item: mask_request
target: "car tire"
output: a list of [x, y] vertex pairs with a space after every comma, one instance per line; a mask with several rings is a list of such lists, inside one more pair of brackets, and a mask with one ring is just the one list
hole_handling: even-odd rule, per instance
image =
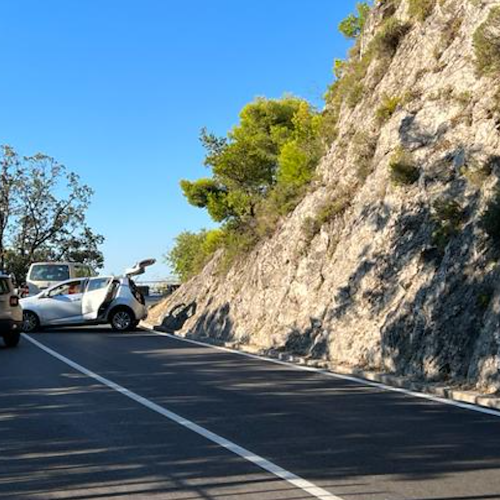
[[110, 324], [114, 331], [123, 332], [134, 330], [136, 321], [133, 313], [129, 310], [125, 308], [120, 308], [113, 311], [110, 316]]
[[14, 333], [7, 334], [3, 336], [4, 344], [5, 342], [6, 347], [11, 348], [17, 347], [19, 343], [21, 337], [19, 332], [12, 332]]
[[23, 311], [23, 331], [26, 333], [32, 333], [40, 330], [40, 321], [38, 317], [34, 312], [30, 311]]

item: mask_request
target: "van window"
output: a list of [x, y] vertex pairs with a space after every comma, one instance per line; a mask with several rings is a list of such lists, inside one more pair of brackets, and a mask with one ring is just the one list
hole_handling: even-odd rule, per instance
[[39, 264], [33, 266], [30, 273], [29, 280], [34, 281], [64, 281], [70, 278], [69, 269], [69, 265], [45, 264]]
[[0, 279], [0, 295], [3, 295], [9, 293], [10, 291], [9, 283], [7, 279]]

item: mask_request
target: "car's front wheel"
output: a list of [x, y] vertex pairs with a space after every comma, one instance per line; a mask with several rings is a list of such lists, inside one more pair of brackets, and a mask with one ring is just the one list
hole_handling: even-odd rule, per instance
[[31, 311], [23, 311], [23, 331], [26, 333], [32, 333], [38, 331], [40, 328], [40, 323], [39, 319], [37, 315]]
[[19, 344], [20, 338], [20, 333], [18, 332], [13, 332], [9, 334], [5, 334], [3, 337], [5, 345], [9, 348], [13, 348], [17, 346]]
[[110, 323], [113, 329], [120, 332], [133, 330], [135, 327], [135, 318], [132, 312], [126, 309], [123, 308], [113, 311], [110, 317]]

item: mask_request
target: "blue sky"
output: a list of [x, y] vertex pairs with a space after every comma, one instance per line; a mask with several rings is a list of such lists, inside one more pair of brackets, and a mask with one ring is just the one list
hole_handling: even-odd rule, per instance
[[[279, 97], [288, 92], [309, 99], [320, 107], [322, 94], [332, 79], [332, 62], [335, 57], [344, 57], [348, 44], [337, 31], [338, 22], [354, 9], [355, 0], [0, 0], [0, 44], [2, 48], [0, 88], [0, 144], [9, 144], [24, 155], [41, 151], [51, 155], [78, 173], [96, 192], [89, 215], [90, 226], [107, 237], [105, 245], [106, 271], [118, 273], [138, 259], [152, 256], [160, 260], [179, 232], [186, 229], [193, 230], [212, 225], [205, 213], [188, 205], [180, 192], [179, 179], [208, 175], [202, 164], [204, 152], [198, 139], [202, 126], [223, 136], [237, 121], [240, 109], [257, 96]], [[147, 274], [151, 280], [169, 275], [169, 268], [161, 263]]]

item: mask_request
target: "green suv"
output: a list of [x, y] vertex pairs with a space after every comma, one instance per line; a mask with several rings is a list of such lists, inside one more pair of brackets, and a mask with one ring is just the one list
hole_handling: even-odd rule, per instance
[[11, 278], [8, 276], [0, 274], [0, 335], [3, 339], [7, 347], [16, 347], [19, 342], [22, 329], [23, 319], [23, 314], [22, 309], [19, 303], [19, 299], [13, 285]]

